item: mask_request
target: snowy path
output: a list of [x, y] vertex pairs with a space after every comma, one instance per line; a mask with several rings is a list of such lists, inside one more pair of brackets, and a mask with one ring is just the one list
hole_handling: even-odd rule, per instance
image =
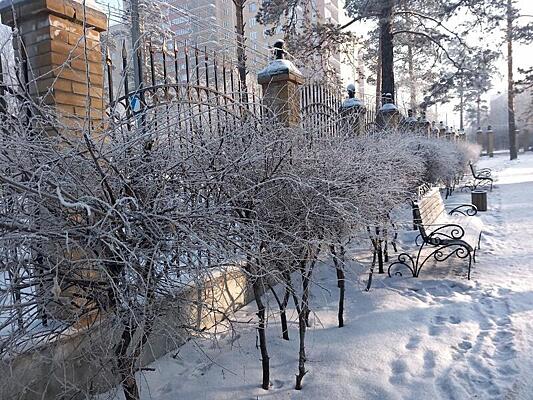
[[[308, 341], [308, 373], [301, 392], [293, 391], [294, 378], [297, 368], [297, 343], [296, 316], [292, 310], [291, 341], [281, 340], [277, 316], [271, 316], [268, 330], [272, 388], [269, 392], [259, 389], [260, 375], [259, 351], [255, 347], [255, 332], [252, 326], [241, 324], [235, 334], [219, 335], [217, 343], [209, 341], [186, 344], [176, 357], [166, 357], [154, 363], [155, 372], [146, 372], [142, 399], [313, 399], [414, 400], [435, 399], [456, 400], [481, 399], [533, 400], [533, 299], [533, 155], [528, 153], [515, 162], [508, 162], [506, 154], [481, 162], [480, 166], [496, 169], [498, 180], [494, 193], [489, 193], [489, 211], [482, 215], [486, 230], [470, 282], [466, 280], [466, 267], [456, 262], [423, 271], [420, 278], [392, 279], [377, 277], [372, 292], [364, 293], [362, 269], [356, 267], [348, 277], [345, 328], [336, 328], [337, 291], [334, 272], [329, 265], [322, 265], [317, 279], [327, 290], [315, 288], [312, 302], [315, 313]], [[255, 317], [253, 306], [247, 306], [236, 316], [241, 322]], [[452, 202], [468, 201], [468, 194], [455, 193]], [[275, 313], [274, 301], [269, 303]]]

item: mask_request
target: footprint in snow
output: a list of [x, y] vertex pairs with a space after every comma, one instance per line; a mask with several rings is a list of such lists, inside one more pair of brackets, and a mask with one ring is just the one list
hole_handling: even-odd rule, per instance
[[407, 380], [406, 374], [408, 369], [406, 363], [401, 360], [396, 360], [391, 363], [391, 370], [392, 374], [389, 378], [389, 382], [392, 384], [397, 385], [405, 384]]
[[473, 347], [472, 343], [470, 341], [464, 340], [458, 344], [458, 348], [465, 352], [469, 350]]
[[430, 325], [428, 329], [428, 334], [431, 336], [440, 336], [442, 333], [444, 329], [444, 325]]
[[457, 325], [455, 324], [459, 324], [461, 323], [461, 319], [459, 317], [455, 316], [450, 316], [449, 321], [452, 324]]
[[430, 377], [434, 376], [434, 369], [436, 366], [436, 353], [433, 351], [429, 350], [424, 353], [424, 374], [426, 377]]
[[405, 347], [409, 350], [413, 350], [418, 348], [420, 343], [421, 343], [421, 337], [419, 336], [412, 336], [409, 338], [409, 342], [408, 342]]
[[284, 386], [284, 382], [280, 380], [273, 380], [271, 383], [271, 387], [275, 389], [279, 389], [283, 387]]

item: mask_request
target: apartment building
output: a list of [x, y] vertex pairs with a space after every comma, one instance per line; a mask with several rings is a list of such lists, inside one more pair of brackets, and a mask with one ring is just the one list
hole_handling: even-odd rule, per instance
[[[180, 40], [197, 44], [218, 52], [224, 52], [230, 57], [234, 57], [236, 40], [235, 25], [235, 8], [233, 0], [168, 0], [168, 16], [170, 27]], [[269, 50], [276, 39], [283, 37], [280, 30], [273, 36], [268, 35], [264, 32], [271, 27], [259, 24], [256, 19], [262, 0], [249, 0], [245, 3], [244, 14], [248, 66], [251, 71], [256, 71], [264, 67], [271, 55]], [[309, 10], [299, 10], [300, 14], [306, 13], [313, 21], [339, 23], [339, 0], [313, 0]], [[335, 55], [328, 61], [340, 74], [340, 55]]]

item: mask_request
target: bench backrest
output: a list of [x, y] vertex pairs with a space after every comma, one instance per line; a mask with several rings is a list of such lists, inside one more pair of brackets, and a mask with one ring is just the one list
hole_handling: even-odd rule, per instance
[[473, 176], [474, 178], [476, 175], [476, 171], [473, 163], [471, 162], [469, 162], [470, 169]]
[[413, 213], [415, 226], [419, 229], [422, 236], [426, 236], [425, 226], [432, 225], [445, 210], [443, 199], [438, 188], [433, 188], [413, 204]]

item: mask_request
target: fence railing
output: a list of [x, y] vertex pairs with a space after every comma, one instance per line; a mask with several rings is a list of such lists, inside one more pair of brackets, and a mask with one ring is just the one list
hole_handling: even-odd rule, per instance
[[[181, 135], [186, 143], [193, 145], [196, 140], [201, 141], [207, 137], [223, 136], [247, 120], [260, 125], [263, 120], [263, 101], [260, 89], [249, 81], [244, 85], [240, 79], [238, 66], [223, 57], [196, 46], [163, 43], [157, 45], [153, 42], [147, 41], [142, 44], [142, 51], [132, 51], [126, 40], [114, 49], [109, 44], [102, 53], [102, 65], [105, 77], [105, 85], [103, 93], [105, 108], [104, 126], [125, 131], [145, 129], [151, 132], [164, 131], [165, 135]], [[26, 244], [20, 244], [14, 254], [9, 254], [9, 263], [17, 263], [21, 266], [0, 271], [0, 296], [7, 301], [0, 305], [0, 331], [25, 333], [50, 331], [59, 332], [66, 327], [49, 324], [48, 317], [42, 310], [38, 297], [44, 282], [50, 284], [52, 277], [49, 272], [44, 271], [40, 254]], [[334, 86], [318, 83], [310, 83], [300, 87], [299, 96], [302, 127], [317, 134], [322, 139], [337, 137], [343, 133], [342, 90]], [[0, 120], [24, 109], [30, 127], [32, 107], [29, 100], [39, 98], [39, 93], [32, 93], [29, 88], [40, 86], [35, 83], [40, 77], [31, 78], [24, 46], [21, 46], [13, 67], [10, 71], [2, 71], [4, 63], [0, 54]], [[375, 110], [368, 105], [362, 116], [366, 130], [371, 129], [375, 119]], [[195, 255], [203, 263], [209, 256], [209, 251], [200, 248]], [[195, 258], [185, 251], [176, 260]], [[0, 193], [2, 205], [5, 200], [5, 193]], [[6, 75], [10, 76], [9, 83], [4, 79]]]

